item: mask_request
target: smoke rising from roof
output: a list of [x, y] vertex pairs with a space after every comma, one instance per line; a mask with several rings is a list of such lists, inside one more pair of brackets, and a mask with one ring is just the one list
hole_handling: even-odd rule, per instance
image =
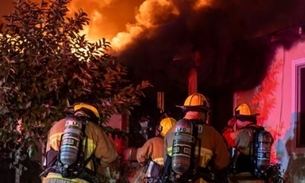
[[[274, 55], [277, 46], [284, 46], [289, 49], [299, 38], [297, 31], [284, 34], [286, 38], [271, 42], [271, 33], [295, 25], [301, 24], [304, 19], [304, 1], [300, 0], [291, 1], [281, 0], [255, 0], [249, 1], [233, 0], [229, 1], [219, 0], [191, 0], [187, 1], [181, 0], [175, 0], [171, 1], [163, 0], [146, 0], [139, 8], [135, 24], [129, 24], [127, 30], [118, 34], [112, 41], [115, 50], [117, 49], [118, 57], [124, 62], [136, 68], [139, 75], [155, 80], [155, 83], [162, 88], [167, 84], [159, 84], [169, 78], [178, 78], [177, 81], [187, 80], [187, 68], [192, 67], [194, 58], [199, 66], [199, 85], [203, 84], [214, 89], [244, 90], [252, 88], [261, 82]], [[184, 67], [180, 71], [177, 67]]]
[[[135, 0], [131, 1], [109, 0], [90, 0], [86, 1], [78, 0], [72, 0], [69, 7], [73, 12], [81, 8], [87, 13], [90, 19], [90, 26], [85, 28], [85, 32], [93, 41], [104, 37], [110, 40], [116, 54], [121, 61], [134, 68], [139, 76], [149, 79], [158, 89], [163, 90], [172, 87], [178, 87], [182, 84], [187, 84], [188, 68], [195, 64], [199, 65], [198, 72], [199, 87], [206, 86], [218, 90], [228, 89], [233, 91], [250, 89], [256, 86], [264, 77], [268, 67], [274, 55], [276, 47], [282, 45], [289, 48], [300, 39], [296, 31], [284, 31], [277, 35], [275, 41], [271, 41], [269, 34], [288, 27], [303, 24], [305, 17], [305, 0], [295, 0], [291, 1], [283, 0], [187, 0]], [[13, 0], [1, 0], [0, 15], [8, 14]]]

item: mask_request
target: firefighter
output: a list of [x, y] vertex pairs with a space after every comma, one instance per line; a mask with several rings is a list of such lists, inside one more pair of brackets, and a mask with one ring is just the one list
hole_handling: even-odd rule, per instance
[[[195, 159], [199, 159], [193, 167], [196, 167], [195, 174], [193, 170], [193, 172], [188, 172], [187, 179], [189, 180], [179, 181], [182, 182], [186, 182], [190, 180], [188, 179], [193, 179], [192, 182], [201, 183], [205, 182], [202, 177], [204, 172], [208, 169], [213, 169], [214, 174], [217, 178], [216, 182], [227, 182], [227, 167], [229, 163], [229, 152], [226, 144], [223, 138], [219, 132], [214, 128], [206, 123], [210, 112], [210, 106], [208, 101], [206, 97], [199, 93], [194, 93], [186, 98], [183, 106], [177, 106], [182, 108], [185, 114], [184, 118], [178, 121], [176, 125], [177, 127], [180, 121], [185, 123], [185, 125], [190, 124], [198, 129], [197, 136], [199, 144], [192, 144], [197, 147], [192, 147], [191, 149], [195, 150], [195, 157], [191, 157], [192, 161]], [[178, 150], [173, 151], [173, 145], [174, 147], [173, 141], [177, 132], [176, 127], [172, 127], [169, 131], [165, 137], [164, 142], [164, 152], [166, 155], [165, 168], [166, 180], [165, 182], [176, 182], [171, 177], [172, 172], [174, 163], [172, 162], [173, 158], [173, 153]], [[193, 153], [185, 151], [188, 153], [182, 156], [184, 158]], [[215, 177], [209, 177], [211, 173], [207, 173], [207, 178], [212, 179]], [[198, 154], [198, 149], [200, 149], [200, 157], [196, 157]], [[182, 163], [187, 161], [181, 160]], [[175, 166], [180, 164], [176, 163]], [[183, 145], [179, 148], [183, 148]]]
[[229, 120], [227, 125], [222, 133], [226, 140], [228, 144], [229, 148], [239, 148], [237, 149], [243, 153], [243, 154], [248, 155], [250, 154], [250, 145], [253, 139], [253, 133], [257, 126], [256, 124], [257, 122], [257, 115], [259, 114], [254, 114], [252, 115], [249, 107], [246, 103], [242, 103], [235, 108], [235, 113], [232, 119]]
[[137, 161], [138, 161], [140, 165], [144, 166], [145, 175], [144, 180], [146, 182], [157, 182], [163, 169], [164, 163], [163, 153], [164, 141], [164, 137], [167, 133], [169, 129], [176, 125], [176, 121], [177, 122], [174, 118], [168, 117], [164, 117], [160, 122], [156, 129], [156, 136], [148, 140], [142, 147], [137, 150]]
[[141, 117], [140, 121], [139, 119], [140, 128], [141, 128], [139, 132], [144, 138], [146, 140], [147, 140], [153, 137], [154, 136], [154, 132], [153, 128], [152, 128], [150, 123], [151, 123], [149, 118], [148, 116], [146, 117]]
[[[262, 154], [270, 153], [270, 149], [268, 144], [272, 144], [273, 139], [269, 132], [265, 131], [263, 127], [257, 125], [257, 116], [260, 114], [252, 114], [249, 107], [246, 103], [240, 103], [235, 109], [235, 113], [232, 119], [230, 119], [222, 134], [226, 140], [230, 150], [232, 159], [231, 164], [230, 170], [232, 173], [249, 172], [258, 177], [260, 176], [257, 172], [265, 171], [264, 169], [269, 166], [270, 161], [266, 161], [270, 158], [270, 154], [269, 157], [264, 159], [266, 160], [262, 166], [261, 161], [255, 160], [257, 153], [259, 152], [255, 149], [260, 147], [257, 141], [258, 140], [257, 136], [261, 134], [265, 136], [265, 138], [268, 142], [264, 144], [264, 149], [259, 149], [265, 152]], [[266, 147], [268, 146], [268, 150]]]
[[100, 164], [105, 167], [116, 160], [118, 156], [116, 149], [114, 145], [109, 139], [105, 132], [102, 129], [100, 125], [100, 115], [97, 109], [93, 106], [89, 104], [83, 103], [76, 103], [73, 107], [74, 116], [87, 120], [86, 126], [84, 131], [86, 136], [83, 140], [83, 144], [85, 144], [83, 151], [87, 160], [89, 160], [86, 165], [83, 178], [64, 178], [58, 171], [56, 167], [56, 163], [58, 154], [61, 150], [60, 148], [62, 135], [64, 131], [66, 123], [65, 123], [67, 118], [65, 118], [53, 124], [53, 125], [49, 131], [46, 147], [46, 158], [45, 163], [47, 168], [45, 173], [45, 177], [42, 182], [45, 183], [57, 182], [66, 183], [87, 183], [96, 182], [97, 179], [96, 174], [96, 167], [95, 160], [99, 160]]

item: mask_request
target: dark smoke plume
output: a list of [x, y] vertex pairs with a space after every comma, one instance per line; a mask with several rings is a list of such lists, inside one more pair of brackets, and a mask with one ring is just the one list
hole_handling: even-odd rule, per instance
[[[300, 40], [300, 35], [295, 27], [305, 24], [305, 0], [295, 0], [291, 1], [283, 0], [207, 0], [205, 5], [200, 6], [200, 8], [194, 8], [197, 3], [205, 1], [189, 0], [173, 0], [171, 6], [166, 6], [167, 10], [162, 10], [162, 6], [157, 6], [159, 1], [147, 0], [146, 3], [152, 6], [156, 6], [149, 20], [154, 26], [147, 27], [143, 26], [142, 32], [132, 39], [123, 49], [119, 51], [119, 58], [130, 66], [134, 67], [138, 74], [151, 80], [155, 86], [164, 89], [174, 86], [170, 82], [175, 82], [175, 87], [180, 83], [187, 84], [187, 70], [194, 64], [193, 59], [196, 58], [199, 69], [198, 72], [199, 87], [203, 85], [211, 88], [211, 90], [225, 90], [235, 91], [251, 89], [256, 86], [262, 81], [273, 58], [277, 47], [282, 46], [289, 49]], [[271, 37], [276, 37], [276, 41], [272, 41]], [[175, 9], [175, 11], [169, 11]]]
[[[91, 20], [90, 24], [96, 27], [88, 32], [95, 34], [103, 32], [95, 37], [115, 36], [117, 32], [123, 31], [126, 23], [130, 23], [127, 27], [137, 27], [136, 32], [126, 28], [125, 36], [121, 39], [125, 46], [116, 50], [119, 58], [123, 62], [134, 68], [139, 77], [149, 79], [155, 86], [157, 90], [178, 90], [182, 88], [186, 88], [187, 82], [188, 69], [195, 64], [199, 65], [198, 72], [199, 87], [211, 90], [229, 90], [233, 91], [250, 89], [258, 85], [263, 79], [278, 46], [283, 46], [288, 50], [301, 39], [297, 27], [305, 25], [305, 0], [299, 0], [186, 0], [135, 0], [128, 2], [117, 0], [93, 0], [89, 2], [78, 0], [72, 0], [70, 9], [74, 11], [80, 8], [87, 12]], [[12, 9], [13, 0], [1, 0], [0, 15], [8, 14]], [[95, 20], [94, 16], [98, 12], [102, 21]], [[132, 15], [134, 10], [138, 10], [136, 16]], [[196, 63], [192, 62], [196, 58]]]

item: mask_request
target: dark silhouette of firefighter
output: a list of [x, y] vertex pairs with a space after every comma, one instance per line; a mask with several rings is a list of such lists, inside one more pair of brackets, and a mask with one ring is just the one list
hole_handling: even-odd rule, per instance
[[229, 164], [229, 159], [230, 155], [225, 141], [219, 132], [213, 127], [207, 124], [206, 121], [210, 112], [210, 106], [206, 97], [199, 93], [194, 93], [186, 98], [183, 106], [180, 106], [185, 114], [184, 118], [178, 121], [175, 127], [171, 128], [165, 137], [164, 142], [164, 153], [166, 154], [165, 169], [165, 177], [163, 182], [194, 182], [198, 183], [209, 182], [218, 182], [224, 183], [228, 181], [227, 176], [227, 167]]

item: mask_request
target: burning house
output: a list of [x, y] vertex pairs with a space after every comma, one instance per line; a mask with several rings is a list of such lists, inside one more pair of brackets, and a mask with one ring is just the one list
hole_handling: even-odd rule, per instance
[[[302, 113], [304, 113], [304, 85], [303, 87], [305, 56], [303, 39], [304, 31], [303, 27], [305, 15], [303, 10], [304, 6], [304, 1], [289, 2], [285, 1], [225, 1], [202, 0], [182, 1], [150, 0], [142, 1], [134, 1], [132, 8], [136, 7], [135, 17], [126, 23], [125, 29], [110, 38], [115, 52], [121, 61], [132, 67], [139, 76], [150, 79], [157, 89], [165, 92], [166, 105], [173, 105], [183, 101], [171, 98], [182, 99], [190, 92], [197, 90], [210, 96], [215, 107], [212, 122], [218, 129], [222, 128], [232, 113], [232, 109], [240, 103], [245, 102], [251, 106], [251, 110], [261, 114], [258, 118], [258, 123], [270, 131], [275, 139], [272, 152], [272, 163], [279, 163], [285, 176], [287, 182], [302, 182], [304, 176], [301, 169], [304, 155], [304, 140], [302, 136], [304, 119]], [[116, 5], [122, 7], [119, 2], [113, 1], [99, 10], [103, 14], [102, 9], [113, 8], [113, 12], [120, 9], [115, 9]], [[96, 26], [91, 25], [90, 29]]]
[[305, 120], [304, 116], [305, 106], [305, 45], [304, 41], [305, 7], [305, 1], [301, 0], [290, 1], [276, 0], [241, 1], [237, 0], [228, 1], [214, 0], [142, 0], [126, 1], [109, 0], [105, 1], [95, 0], [86, 1], [78, 0], [72, 0], [69, 9], [73, 12], [80, 8], [87, 12], [90, 19], [90, 24], [84, 31], [92, 41], [105, 37], [112, 43], [113, 53], [119, 60], [134, 70], [136, 76], [150, 80], [157, 91], [165, 91], [165, 108], [170, 108], [182, 102], [189, 92], [199, 91], [206, 94], [211, 98], [214, 111], [211, 123], [221, 130], [232, 115], [233, 108], [240, 103], [248, 103], [252, 111], [259, 114], [258, 123], [268, 129], [272, 134], [275, 140], [272, 152], [272, 162], [280, 164], [287, 181], [295, 183], [305, 181], [303, 167], [305, 148], [305, 138], [301, 135], [305, 130]]

